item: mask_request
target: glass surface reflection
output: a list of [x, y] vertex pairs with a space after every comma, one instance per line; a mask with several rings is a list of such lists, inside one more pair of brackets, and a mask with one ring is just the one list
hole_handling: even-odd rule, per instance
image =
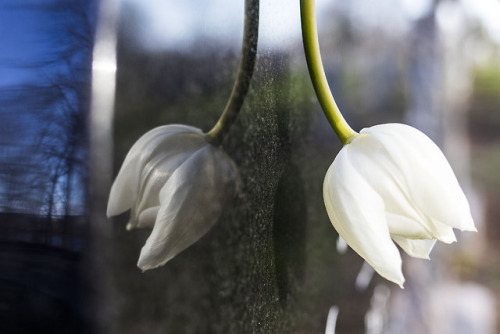
[[[259, 51], [254, 79], [247, 100], [224, 148], [240, 169], [241, 191], [206, 237], [178, 255], [164, 267], [142, 274], [136, 267], [137, 256], [149, 232], [126, 233], [127, 214], [119, 216], [112, 225], [104, 216], [109, 184], [133, 143], [143, 134], [161, 124], [189, 124], [206, 131], [216, 122], [232, 88], [239, 58], [243, 2], [230, 0], [142, 1], [124, 0], [120, 5], [116, 65], [96, 62], [95, 67], [116, 72], [115, 131], [103, 130], [108, 139], [88, 135], [92, 47], [94, 40], [96, 3], [92, 1], [3, 1], [0, 5], [0, 211], [0, 305], [0, 332], [94, 332], [94, 321], [104, 333], [170, 332], [191, 333], [317, 333], [332, 329], [335, 315], [337, 333], [471, 333], [497, 333], [497, 307], [500, 231], [498, 227], [500, 188], [499, 164], [500, 120], [498, 116], [500, 77], [497, 21], [498, 1], [425, 1], [417, 8], [408, 1], [318, 1], [319, 33], [327, 77], [350, 124], [357, 130], [374, 124], [398, 121], [412, 123], [438, 142], [473, 200], [471, 205], [479, 232], [475, 237], [460, 235], [460, 243], [446, 249], [438, 247], [431, 253], [432, 263], [404, 259], [407, 282], [403, 291], [392, 289], [376, 275], [362, 280], [363, 290], [355, 287], [363, 262], [351, 249], [336, 251], [337, 236], [326, 215], [320, 187], [332, 155], [340, 149], [319, 108], [308, 78], [300, 37], [298, 1], [262, 1]], [[89, 142], [95, 147], [104, 147], [102, 182], [100, 209], [89, 209]], [[99, 297], [90, 305], [83, 303], [81, 264]], [[93, 234], [98, 225], [105, 229], [103, 240]], [[96, 243], [89, 254], [88, 242]], [[339, 314], [329, 311], [334, 304]]]
[[2, 308], [0, 332], [26, 332], [76, 333], [85, 332], [84, 307], [80, 286], [79, 266], [87, 243], [86, 234], [88, 219], [88, 144], [87, 113], [89, 104], [90, 62], [93, 43], [93, 1], [47, 1], [42, 3], [7, 0], [0, 3], [0, 41], [2, 48], [0, 59], [0, 260], [0, 297]]

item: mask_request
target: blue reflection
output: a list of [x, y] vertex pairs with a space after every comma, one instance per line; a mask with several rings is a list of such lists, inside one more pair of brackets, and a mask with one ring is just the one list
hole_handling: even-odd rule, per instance
[[90, 66], [94, 21], [94, 1], [82, 0], [67, 1], [63, 0], [2, 0], [0, 5], [0, 157], [0, 297], [2, 308], [0, 319], [0, 333], [27, 333], [31, 332], [50, 333], [74, 333], [87, 332], [83, 322], [78, 273], [81, 260], [80, 252], [85, 244], [87, 193], [87, 136], [86, 121], [89, 96]]

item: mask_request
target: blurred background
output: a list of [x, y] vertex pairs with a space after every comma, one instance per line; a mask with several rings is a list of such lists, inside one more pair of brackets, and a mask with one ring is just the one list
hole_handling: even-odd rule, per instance
[[498, 333], [500, 282], [500, 65], [500, 4], [499, 0], [385, 0], [374, 3], [367, 0], [317, 0], [319, 36], [326, 73], [341, 111], [355, 130], [381, 123], [398, 122], [414, 125], [433, 139], [445, 152], [469, 200], [478, 233], [457, 233], [457, 244], [437, 244], [429, 261], [404, 258], [405, 290], [377, 276], [352, 250], [343, 247], [329, 221], [322, 200], [322, 178], [341, 146], [319, 108], [307, 71], [301, 43], [299, 1], [261, 0], [260, 40], [256, 69], [245, 107], [222, 145], [238, 166], [242, 181], [241, 190], [209, 234], [161, 268], [142, 274], [135, 264], [150, 230], [124, 231], [128, 213], [111, 220], [104, 217], [109, 187], [131, 145], [148, 130], [159, 125], [175, 123], [188, 124], [207, 131], [215, 124], [230, 94], [238, 65], [243, 25], [243, 1], [223, 0], [70, 0], [3, 0], [0, 6], [0, 244], [0, 333], [322, 333]]

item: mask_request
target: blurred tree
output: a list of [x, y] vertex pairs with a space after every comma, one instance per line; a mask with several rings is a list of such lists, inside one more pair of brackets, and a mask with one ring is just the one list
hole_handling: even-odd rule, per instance
[[[30, 20], [38, 30], [19, 30], [20, 40], [30, 40], [29, 45], [17, 45], [21, 49], [33, 48], [29, 56], [15, 58], [15, 52], [5, 53], [9, 66], [25, 74], [26, 80], [1, 88], [0, 95], [2, 106], [0, 111], [4, 120], [1, 138], [4, 153], [1, 157], [0, 178], [3, 211], [46, 215], [44, 226], [44, 242], [50, 243], [54, 217], [66, 217], [85, 214], [87, 199], [87, 112], [89, 100], [90, 71], [93, 36], [94, 1], [75, 0], [70, 2], [54, 0], [42, 3], [4, 2], [2, 10]], [[70, 220], [64, 219], [61, 234], [66, 235]]]

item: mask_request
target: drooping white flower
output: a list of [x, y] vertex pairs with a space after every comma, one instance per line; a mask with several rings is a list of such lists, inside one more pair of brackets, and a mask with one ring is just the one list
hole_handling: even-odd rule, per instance
[[428, 259], [436, 240], [448, 243], [456, 241], [453, 228], [468, 231], [476, 231], [468, 202], [448, 162], [438, 147], [424, 134], [415, 128], [401, 124], [383, 124], [364, 129], [349, 143], [344, 146], [326, 173], [323, 190], [325, 205], [331, 222], [342, 238], [383, 277], [402, 286], [404, 282], [402, 271], [402, 261], [395, 242], [408, 254], [413, 257]]
[[152, 232], [141, 251], [138, 263], [139, 268], [146, 270], [161, 266], [202, 237], [215, 224], [227, 202], [231, 200], [236, 191], [237, 171], [233, 162], [222, 149], [209, 143], [200, 129], [184, 125], [167, 125], [153, 129], [142, 136], [132, 147], [127, 155], [111, 189], [107, 211], [108, 217], [120, 214], [130, 209], [131, 214], [127, 229], [153, 227]]

